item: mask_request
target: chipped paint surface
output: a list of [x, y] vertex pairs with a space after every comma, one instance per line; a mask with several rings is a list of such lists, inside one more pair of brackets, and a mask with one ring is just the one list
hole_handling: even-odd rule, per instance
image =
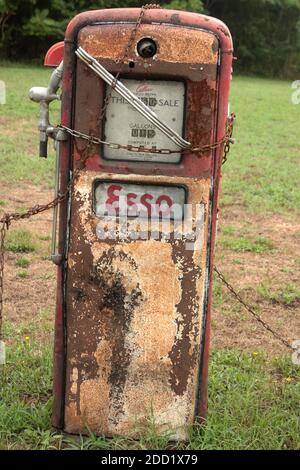
[[[77, 433], [84, 431], [86, 423], [99, 434], [133, 434], [136, 423], [143, 423], [152, 404], [162, 430], [170, 425], [179, 439], [184, 436], [183, 426], [192, 421], [194, 409], [200, 417], [205, 417], [207, 404], [207, 382], [213, 253], [220, 178], [221, 148], [206, 152], [199, 158], [194, 154], [186, 152], [179, 164], [156, 165], [130, 161], [109, 163], [103, 156], [103, 148], [90, 145], [86, 167], [91, 176], [83, 172], [72, 201], [70, 255], [67, 268], [65, 263], [58, 267], [54, 362], [54, 400], [52, 422], [55, 427]], [[138, 8], [108, 9], [85, 12], [72, 19], [67, 29], [64, 47], [64, 69], [62, 103], [62, 124], [95, 136], [104, 137], [104, 124], [100, 115], [106, 90], [101, 80], [86, 66], [75, 59], [74, 46], [86, 47], [112, 73], [122, 72], [121, 76], [135, 79], [148, 78], [184, 81], [186, 86], [186, 113], [184, 137], [197, 147], [223, 139], [228, 109], [229, 84], [232, 71], [233, 45], [228, 29], [221, 21], [198, 14], [161, 9], [147, 10], [139, 35], [151, 36], [159, 42], [158, 54], [152, 60], [143, 60], [136, 55], [136, 45], [128, 51], [125, 67], [114, 59], [118, 53], [122, 57], [127, 43], [129, 29], [133, 27], [140, 13]], [[179, 242], [166, 241], [101, 243], [95, 236], [97, 224], [91, 210], [91, 180], [102, 175], [119, 180], [129, 174], [129, 180], [143, 181], [144, 175], [152, 175], [148, 182], [186, 181], [190, 199], [203, 202], [205, 221], [201, 252], [184, 256]], [[61, 142], [60, 174], [63, 193], [67, 189], [69, 171], [76, 165], [87, 143], [78, 139], [70, 155], [70, 142]], [[68, 242], [68, 201], [64, 200], [60, 208], [59, 248], [62, 254]], [[210, 179], [215, 182], [211, 196], [210, 251], [206, 253], [208, 227], [207, 206]], [[206, 271], [205, 315], [202, 326], [204, 267]], [[201, 346], [201, 363], [198, 369], [197, 356]], [[196, 388], [196, 372], [200, 379]], [[204, 334], [200, 342], [200, 327]]]
[[[218, 42], [216, 38], [212, 33], [193, 29], [168, 25], [164, 29], [159, 25], [154, 25], [142, 24], [137, 33], [135, 43], [144, 37], [150, 37], [156, 41], [159, 45], [158, 55], [161, 62], [188, 64], [213, 64], [217, 61], [218, 46]], [[83, 48], [85, 48], [89, 54], [106, 59], [116, 60], [123, 56], [124, 50], [124, 43], [127, 44], [130, 39], [132, 28], [132, 24], [119, 24], [118, 27], [111, 25], [91, 26], [82, 29], [80, 33], [80, 42]], [[129, 54], [128, 61], [137, 59], [141, 60], [138, 55], [134, 44]], [[111, 47], [106, 47], [108, 43]]]
[[[92, 189], [94, 179], [152, 182], [154, 177], [148, 176], [99, 174], [91, 171], [84, 171], [76, 184], [72, 210], [76, 217], [72, 217], [67, 293], [67, 381], [65, 419], [65, 427], [67, 431], [76, 433], [83, 432], [86, 425], [96, 433], [110, 436], [114, 434], [133, 435], [137, 427], [143, 425], [152, 412], [161, 430], [171, 429], [177, 439], [185, 438], [185, 426], [192, 423], [194, 416], [194, 405], [196, 392], [200, 341], [208, 218], [207, 214], [210, 183], [209, 179], [174, 178], [174, 183], [185, 185], [188, 190], [188, 202], [195, 205], [201, 202], [204, 208], [204, 224], [200, 251], [185, 250], [184, 240], [150, 240], [120, 241], [98, 240], [96, 233], [98, 222], [108, 227], [116, 221], [100, 221], [92, 213]], [[172, 184], [172, 178], [160, 176], [155, 178], [156, 184]], [[148, 229], [147, 220], [141, 222], [140, 230], [145, 233]], [[194, 213], [189, 216], [196, 222]]]

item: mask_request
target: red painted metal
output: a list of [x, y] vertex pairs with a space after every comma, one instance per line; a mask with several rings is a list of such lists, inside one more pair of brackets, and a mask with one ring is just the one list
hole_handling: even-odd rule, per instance
[[61, 62], [63, 57], [64, 43], [65, 42], [61, 41], [53, 45], [47, 52], [44, 61], [44, 65], [50, 67], [57, 67], [60, 63]]
[[[223, 138], [228, 110], [228, 99], [233, 57], [233, 46], [230, 33], [226, 25], [219, 20], [203, 15], [179, 11], [154, 9], [147, 11], [146, 22], [166, 23], [203, 29], [210, 31], [218, 38], [220, 47], [220, 63], [218, 79], [218, 93], [216, 106], [218, 112], [216, 133], [214, 137], [215, 142]], [[66, 126], [72, 127], [72, 108], [74, 101], [74, 94], [75, 54], [78, 31], [85, 26], [101, 22], [135, 22], [140, 14], [140, 8], [115, 9], [91, 11], [80, 14], [71, 20], [66, 31], [64, 48], [61, 42], [49, 50], [45, 60], [45, 65], [58, 65], [62, 52], [64, 63], [62, 109], [61, 123]], [[206, 412], [207, 404], [207, 384], [212, 287], [212, 269], [213, 265], [217, 210], [220, 191], [221, 163], [222, 159], [221, 149], [217, 148], [213, 158], [204, 158], [197, 161], [197, 171], [206, 174], [210, 173], [214, 181], [211, 232], [209, 262], [209, 272], [207, 302], [206, 331], [204, 342], [203, 358], [201, 371], [198, 409], [197, 413], [204, 418]], [[64, 293], [65, 271], [63, 265], [58, 267], [57, 288], [57, 301], [54, 360], [55, 364], [54, 389], [55, 398], [53, 412], [53, 425], [59, 428], [63, 427], [64, 375], [64, 359], [65, 349], [64, 326]], [[65, 190], [69, 176], [69, 171], [72, 165], [69, 144], [63, 142], [61, 153], [61, 192]], [[59, 228], [59, 251], [64, 254], [66, 248], [68, 200], [61, 205]], [[195, 166], [195, 155], [187, 155], [185, 162], [188, 173], [192, 176]], [[170, 165], [167, 172], [173, 176], [178, 175], [180, 171], [176, 165]], [[90, 159], [88, 168], [98, 168], [95, 159]], [[111, 167], [106, 167], [106, 171], [116, 172], [116, 168], [112, 162]], [[143, 164], [143, 173], [149, 172], [149, 164]], [[129, 172], [130, 168], [117, 168], [118, 172]]]

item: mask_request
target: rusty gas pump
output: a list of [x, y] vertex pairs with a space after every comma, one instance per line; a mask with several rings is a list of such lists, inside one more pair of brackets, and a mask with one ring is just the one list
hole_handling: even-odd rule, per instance
[[[207, 380], [213, 257], [222, 157], [228, 113], [228, 100], [233, 54], [232, 40], [228, 29], [220, 20], [197, 14], [150, 7], [144, 8], [99, 10], [83, 13], [75, 17], [68, 26], [64, 42], [52, 47], [46, 57], [45, 64], [58, 67], [47, 90], [31, 90], [31, 97], [41, 103], [41, 155], [46, 155], [45, 143], [49, 135], [58, 140], [59, 176], [57, 183], [59, 194], [68, 193], [60, 204], [58, 240], [53, 259], [58, 264], [55, 336], [53, 425], [71, 433], [83, 433], [88, 429], [100, 435], [136, 436], [151, 414], [161, 432], [170, 431], [173, 439], [186, 439], [188, 427], [197, 417], [205, 417], [207, 398]], [[57, 89], [61, 78], [62, 106], [61, 125], [53, 129], [48, 120], [48, 103], [57, 97]]]

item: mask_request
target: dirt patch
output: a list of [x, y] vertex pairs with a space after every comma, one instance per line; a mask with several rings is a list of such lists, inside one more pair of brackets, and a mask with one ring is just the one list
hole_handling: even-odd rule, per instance
[[[35, 319], [39, 317], [54, 319], [55, 295], [55, 284], [56, 268], [49, 259], [50, 251], [50, 240], [52, 220], [52, 211], [48, 211], [21, 222], [16, 222], [11, 225], [10, 230], [25, 229], [29, 231], [36, 246], [36, 251], [32, 253], [23, 253], [7, 252], [5, 256], [4, 299], [4, 310], [3, 314], [4, 320], [8, 320], [18, 324]], [[6, 204], [0, 207], [2, 213], [28, 208], [36, 204], [43, 204], [53, 199], [53, 192], [40, 189], [34, 186], [21, 184], [14, 188], [10, 185], [3, 183], [0, 190], [0, 199]], [[29, 266], [25, 269], [17, 265], [17, 261], [21, 258], [26, 258], [29, 262]]]
[[[282, 216], [276, 216], [249, 215], [238, 206], [233, 206], [222, 209], [219, 224], [219, 231], [215, 262], [225, 275], [227, 279], [242, 295], [245, 300], [254, 306], [257, 313], [285, 338], [291, 342], [300, 338], [300, 303], [296, 301], [290, 305], [282, 303], [276, 303], [260, 293], [260, 286], [266, 286], [272, 292], [284, 291], [291, 284], [300, 287], [300, 244], [297, 238], [300, 228], [300, 223]], [[273, 355], [288, 351], [285, 347], [275, 339], [233, 299], [225, 288], [221, 287], [221, 295], [215, 296], [212, 320], [212, 345], [216, 347], [235, 348], [252, 351], [264, 351]], [[222, 237], [224, 229], [229, 226], [234, 229], [234, 237], [262, 237], [271, 240], [274, 245], [274, 249], [263, 253], [245, 252], [239, 252], [222, 248]]]
[[[278, 290], [291, 283], [300, 287], [300, 244], [299, 239], [300, 223], [279, 215], [273, 216], [249, 215], [239, 205], [223, 208], [220, 215], [218, 241], [215, 262], [228, 279], [255, 308], [270, 325], [290, 341], [300, 339], [300, 302], [290, 305], [278, 304], [264, 298], [259, 292], [259, 286], [267, 284], [271, 290]], [[6, 256], [4, 304], [4, 321], [7, 319], [18, 324], [26, 320], [32, 320], [40, 316], [47, 317], [53, 322], [55, 309], [56, 268], [49, 259], [52, 212], [48, 211], [13, 225], [11, 229], [23, 228], [30, 231], [38, 247], [36, 252], [26, 254], [7, 252]], [[286, 352], [285, 348], [256, 322], [230, 295], [220, 284], [215, 283], [220, 292], [215, 296], [212, 319], [212, 347], [245, 350], [255, 352], [264, 351], [273, 356]], [[0, 200], [5, 202], [5, 206], [0, 206], [0, 211], [11, 211], [22, 208], [27, 208], [38, 203], [46, 203], [52, 199], [53, 193], [35, 186], [21, 184], [15, 187], [2, 183], [0, 191]], [[224, 230], [229, 226], [234, 229], [235, 236], [262, 237], [272, 240], [275, 249], [263, 253], [237, 252], [223, 248], [221, 243]], [[29, 268], [23, 269], [16, 265], [18, 259], [24, 256], [30, 261]], [[20, 272], [27, 272], [26, 277], [20, 277]]]

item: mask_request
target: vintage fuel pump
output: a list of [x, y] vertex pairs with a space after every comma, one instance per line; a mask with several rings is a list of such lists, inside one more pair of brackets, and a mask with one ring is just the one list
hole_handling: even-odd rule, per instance
[[[188, 426], [199, 416], [205, 416], [207, 397], [207, 379], [213, 256], [222, 159], [228, 121], [228, 100], [233, 54], [231, 35], [226, 26], [218, 20], [202, 15], [163, 9], [150, 5], [142, 8], [98, 10], [80, 14], [69, 23], [64, 42], [50, 48], [45, 60], [46, 65], [58, 66], [47, 89], [31, 89], [30, 97], [41, 104], [41, 155], [45, 156], [48, 135], [56, 140], [59, 165], [58, 187], [60, 200], [58, 243], [54, 245], [53, 259], [58, 264], [54, 367], [54, 396], [53, 425], [71, 433], [83, 433], [89, 429], [100, 435], [136, 436], [151, 415], [161, 433], [171, 431], [173, 439], [186, 439]], [[55, 99], [61, 78], [62, 105], [61, 126], [55, 127], [49, 124], [48, 104]]]

